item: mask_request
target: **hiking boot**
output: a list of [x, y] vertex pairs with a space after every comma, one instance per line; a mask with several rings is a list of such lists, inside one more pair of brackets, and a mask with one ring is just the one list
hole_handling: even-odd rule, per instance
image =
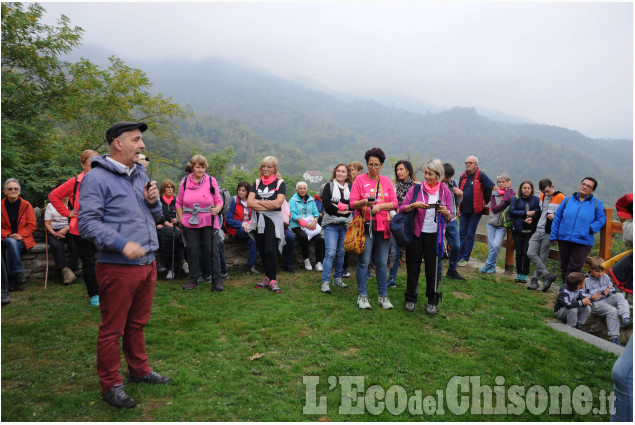
[[173, 280], [175, 276], [175, 275], [174, 271], [171, 270], [170, 269], [166, 275], [166, 280]]
[[64, 267], [61, 272], [62, 272], [63, 281], [63, 285], [66, 286], [70, 284], [76, 279], [76, 276], [69, 267]]
[[623, 346], [617, 337], [613, 337], [609, 339], [609, 341], [621, 347], [623, 347]]
[[108, 391], [102, 395], [103, 399], [113, 406], [117, 408], [131, 408], [136, 405], [135, 401], [125, 393], [122, 385], [115, 385]]
[[550, 288], [553, 283], [557, 278], [558, 277], [554, 274], [550, 273], [546, 275], [545, 275], [543, 279], [543, 285], [542, 292], [547, 292]]
[[406, 311], [410, 312], [414, 312], [415, 308], [415, 302], [406, 302], [406, 303], [405, 307]]
[[426, 311], [427, 314], [430, 315], [434, 315], [437, 313], [437, 309], [435, 305], [429, 304], [428, 305]]
[[205, 277], [202, 277], [202, 276], [198, 278], [198, 283], [210, 283], [212, 282], [212, 278], [210, 274], [209, 276]]
[[526, 288], [529, 290], [537, 290], [539, 286], [539, 282], [537, 276], [536, 278], [535, 276], [530, 279], [530, 283], [528, 287]]
[[358, 298], [357, 304], [360, 309], [372, 309], [368, 300], [368, 296], [363, 296], [359, 295]]
[[310, 261], [307, 257], [307, 259], [304, 259], [304, 263], [305, 269], [310, 271], [311, 270], [313, 269], [311, 265]]
[[99, 306], [100, 304], [99, 299], [99, 295], [95, 295], [90, 297], [89, 302], [90, 306]]
[[225, 288], [222, 282], [223, 281], [219, 282], [214, 284], [213, 283], [210, 289], [212, 291], [216, 291], [221, 292], [225, 290]]
[[349, 286], [343, 282], [341, 278], [334, 278], [333, 283], [336, 286], [342, 288], [346, 288]]
[[446, 274], [446, 277], [456, 280], [465, 281], [465, 278], [459, 274], [456, 270], [448, 270]]
[[324, 283], [323, 281], [321, 288], [321, 292], [330, 294], [331, 292], [330, 286], [329, 285], [329, 281], [325, 281]]
[[625, 317], [622, 322], [621, 325], [621, 327], [631, 327], [633, 326], [633, 322], [631, 318], [629, 317]]
[[350, 272], [347, 270], [343, 270], [342, 274], [342, 278], [347, 278], [351, 276]]
[[196, 282], [188, 282], [187, 284], [182, 287], [182, 289], [186, 290], [190, 290], [194, 289], [200, 285]]
[[255, 266], [256, 265], [252, 265], [252, 266], [248, 268], [248, 274], [253, 275], [258, 275], [259, 273]]
[[278, 284], [277, 280], [270, 280], [269, 285], [270, 290], [273, 292], [277, 293], [281, 293], [281, 290]]
[[150, 373], [142, 377], [136, 377], [130, 376], [129, 382], [136, 383], [140, 383], [142, 382], [156, 384], [163, 384], [171, 382], [170, 378], [162, 375], [152, 370]]
[[468, 265], [468, 261], [462, 259], [458, 261], [457, 265], [461, 267], [464, 267]]
[[387, 296], [379, 296], [378, 299], [378, 305], [382, 307], [382, 308], [386, 310], [393, 309], [393, 306]]
[[30, 269], [26, 271], [17, 273], [15, 278], [17, 285], [21, 285], [24, 284], [31, 273]]
[[255, 287], [259, 289], [263, 289], [269, 287], [270, 281], [271, 280], [267, 277], [265, 277], [264, 280], [256, 284]]
[[189, 275], [189, 266], [187, 262], [183, 262], [181, 265], [181, 267], [183, 271], [185, 274]]

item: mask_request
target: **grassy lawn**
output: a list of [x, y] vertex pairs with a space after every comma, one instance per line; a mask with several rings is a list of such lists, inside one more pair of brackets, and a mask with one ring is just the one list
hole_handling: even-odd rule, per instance
[[[280, 275], [281, 295], [253, 288], [258, 279], [234, 271], [224, 293], [212, 293], [203, 285], [191, 292], [180, 289], [184, 281], [158, 281], [152, 316], [146, 330], [146, 345], [152, 368], [174, 379], [169, 385], [128, 384], [125, 389], [138, 403], [137, 409], [117, 410], [102, 401], [96, 371], [96, 340], [100, 317], [98, 309], [89, 307], [83, 283], [64, 287], [54, 282], [46, 292], [40, 283], [30, 283], [25, 291], [12, 293], [12, 304], [2, 308], [2, 421], [366, 421], [608, 421], [608, 414], [549, 414], [549, 409], [536, 416], [526, 409], [518, 414], [480, 414], [468, 411], [456, 416], [449, 407], [447, 388], [453, 377], [480, 376], [480, 385], [502, 385], [506, 392], [512, 386], [568, 386], [572, 390], [583, 384], [593, 392], [594, 406], [600, 407], [599, 395], [612, 391], [611, 369], [617, 357], [551, 329], [543, 322], [552, 316], [553, 294], [531, 291], [501, 275], [483, 277], [472, 268], [461, 269], [469, 276], [468, 282], [444, 281], [444, 297], [436, 317], [425, 316], [425, 297], [421, 298], [414, 314], [404, 311], [405, 265], [401, 268], [397, 288], [389, 291], [395, 310], [385, 312], [376, 305], [376, 280], [368, 281], [373, 310], [360, 312], [356, 305], [357, 292], [353, 280], [348, 279], [349, 289], [335, 288], [333, 295], [321, 294], [318, 271]], [[379, 384], [390, 396], [378, 395], [378, 411], [367, 407], [361, 415], [339, 412], [340, 405], [351, 402], [343, 392], [346, 376], [363, 377], [364, 386], [356, 398], [375, 394], [368, 388]], [[382, 406], [396, 404], [390, 386], [401, 386], [409, 399], [417, 394], [437, 399], [437, 391], [446, 397], [443, 408], [430, 415], [406, 408], [397, 410]], [[317, 397], [326, 396], [327, 410], [303, 415], [303, 406], [313, 403], [313, 396], [307, 400], [303, 376], [318, 376]], [[127, 369], [124, 362], [121, 373], [127, 380]]]

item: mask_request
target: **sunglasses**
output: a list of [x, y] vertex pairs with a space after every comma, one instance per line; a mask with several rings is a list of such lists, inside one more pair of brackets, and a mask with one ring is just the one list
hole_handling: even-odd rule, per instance
[[8, 191], [16, 191], [16, 192], [20, 190], [20, 188], [16, 187], [9, 187], [5, 189]]

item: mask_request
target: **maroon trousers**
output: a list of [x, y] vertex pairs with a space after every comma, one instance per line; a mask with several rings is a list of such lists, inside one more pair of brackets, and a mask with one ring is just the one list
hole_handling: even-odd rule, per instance
[[99, 287], [100, 309], [102, 320], [99, 328], [97, 344], [97, 368], [103, 394], [115, 385], [124, 383], [119, 373], [121, 362], [119, 339], [123, 337], [123, 352], [131, 376], [140, 377], [147, 375], [151, 370], [145, 350], [145, 341], [144, 328], [150, 317], [157, 273], [154, 261], [151, 265], [127, 266], [97, 263], [96, 268], [97, 279]]

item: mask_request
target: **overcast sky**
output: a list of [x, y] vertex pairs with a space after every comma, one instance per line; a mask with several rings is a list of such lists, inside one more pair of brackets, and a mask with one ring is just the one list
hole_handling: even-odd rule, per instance
[[339, 1], [335, 2], [187, 3], [44, 3], [48, 13], [44, 22], [51, 23], [62, 13], [71, 18], [71, 23], [84, 29], [83, 43], [101, 45], [123, 58], [150, 58], [183, 57], [198, 59], [216, 56], [255, 64], [284, 77], [304, 76], [339, 92], [367, 97], [377, 93], [395, 92], [443, 106], [473, 106], [495, 109], [542, 123], [574, 129], [590, 137], [633, 138], [633, 7], [631, 3], [463, 3]]

